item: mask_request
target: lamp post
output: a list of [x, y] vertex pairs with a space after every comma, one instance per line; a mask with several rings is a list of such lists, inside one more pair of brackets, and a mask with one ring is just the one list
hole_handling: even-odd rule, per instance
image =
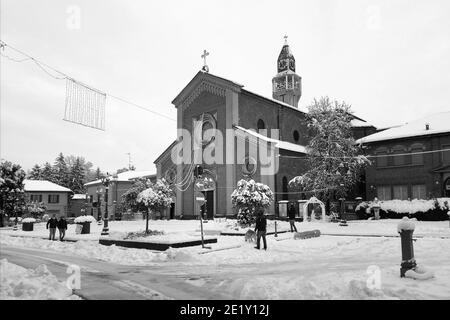
[[107, 176], [101, 179], [102, 183], [105, 187], [105, 208], [104, 225], [101, 235], [109, 235], [108, 218], [108, 197], [109, 189], [110, 179], [107, 172]]
[[99, 191], [99, 189], [96, 190], [97, 196], [97, 206], [96, 204], [97, 210], [97, 215], [98, 225], [101, 225], [101, 204], [100, 206], [101, 194], [102, 190], [101, 187]]

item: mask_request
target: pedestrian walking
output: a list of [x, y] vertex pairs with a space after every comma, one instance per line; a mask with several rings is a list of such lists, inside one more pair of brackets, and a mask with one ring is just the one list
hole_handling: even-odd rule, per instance
[[260, 242], [261, 238], [263, 239], [264, 249], [265, 250], [267, 250], [266, 233], [267, 221], [264, 215], [264, 210], [260, 208], [257, 212], [256, 223], [255, 230], [257, 238], [257, 242], [256, 249], [260, 249]]
[[67, 222], [64, 217], [60, 217], [57, 223], [57, 226], [59, 231], [59, 235], [60, 241], [63, 241], [65, 236], [65, 233], [67, 229]]
[[49, 229], [50, 233], [49, 234], [49, 240], [55, 240], [56, 229], [57, 227], [58, 222], [56, 218], [56, 214], [53, 214], [52, 218], [51, 218], [47, 221], [46, 228]]
[[288, 216], [290, 224], [291, 232], [297, 232], [297, 229], [295, 225], [295, 220], [296, 212], [295, 207], [293, 203], [290, 203], [289, 205], [288, 212]]

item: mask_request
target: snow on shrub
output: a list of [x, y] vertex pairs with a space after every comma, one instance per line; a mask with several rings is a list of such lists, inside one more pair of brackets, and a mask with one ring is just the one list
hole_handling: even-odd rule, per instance
[[254, 213], [259, 208], [268, 208], [274, 200], [274, 196], [269, 186], [261, 183], [257, 183], [253, 180], [248, 181], [243, 179], [237, 182], [237, 188], [233, 192], [231, 196], [231, 200], [234, 207], [238, 209], [238, 219], [241, 226], [251, 225], [254, 221]]
[[96, 222], [96, 219], [92, 216], [88, 215], [84, 215], [76, 218], [74, 220], [75, 223], [84, 223], [88, 222], [89, 223]]
[[22, 223], [35, 223], [36, 221], [36, 219], [32, 218], [26, 218], [22, 220]]
[[386, 212], [391, 211], [400, 214], [414, 214], [420, 212], [426, 212], [431, 211], [436, 209], [445, 210], [450, 210], [450, 198], [436, 198], [438, 199], [426, 200], [420, 200], [416, 199], [412, 200], [392, 200], [373, 202], [361, 202], [356, 208], [356, 212], [362, 209], [366, 209], [366, 213], [370, 213], [372, 208], [377, 205], [381, 208], [380, 209]]
[[[10, 217], [10, 219], [9, 220], [13, 222], [14, 222], [16, 218], [14, 217]], [[17, 221], [19, 222], [23, 220], [22, 219], [21, 217], [17, 217]]]

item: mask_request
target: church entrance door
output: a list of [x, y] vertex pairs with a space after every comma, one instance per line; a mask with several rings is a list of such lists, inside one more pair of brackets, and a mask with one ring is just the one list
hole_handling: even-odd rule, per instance
[[205, 191], [201, 191], [205, 196], [206, 203], [203, 205], [201, 207], [202, 216], [206, 219], [210, 220], [214, 219], [214, 190], [209, 190]]

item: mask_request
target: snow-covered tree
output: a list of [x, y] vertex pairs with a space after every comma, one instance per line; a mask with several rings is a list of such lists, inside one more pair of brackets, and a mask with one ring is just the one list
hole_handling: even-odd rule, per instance
[[135, 180], [130, 188], [122, 194], [121, 199], [121, 204], [124, 210], [130, 210], [133, 212], [145, 211], [146, 209], [145, 205], [141, 202], [137, 202], [138, 195], [143, 191], [153, 186], [150, 180], [146, 178], [140, 178]]
[[238, 222], [243, 227], [249, 226], [254, 223], [256, 210], [262, 208], [268, 208], [272, 203], [274, 199], [273, 193], [269, 187], [261, 183], [257, 183], [253, 180], [240, 180], [237, 184], [237, 188], [232, 192], [231, 199], [233, 205], [238, 211]]
[[75, 193], [84, 193], [85, 172], [84, 169], [83, 165], [80, 158], [76, 158], [72, 165], [71, 164], [69, 175], [69, 188]]
[[307, 146], [308, 152], [307, 159], [308, 169], [304, 175], [296, 177], [290, 181], [290, 188], [299, 188], [305, 191], [313, 191], [310, 193], [318, 198], [328, 202], [335, 196], [339, 198], [344, 197], [349, 190], [358, 182], [361, 176], [361, 171], [370, 161], [362, 155], [360, 148], [355, 143], [351, 130], [351, 123], [352, 117], [350, 106], [345, 103], [333, 102], [327, 97], [324, 97], [319, 100], [314, 100], [313, 104], [309, 107], [309, 112], [307, 116], [308, 127], [312, 136]]
[[150, 185], [151, 186], [138, 194], [136, 201], [141, 204], [146, 208], [146, 233], [148, 233], [148, 228], [149, 212], [160, 212], [165, 209], [169, 207], [173, 201], [173, 191], [170, 186], [165, 179], [158, 179], [155, 183]]
[[46, 162], [43, 167], [42, 170], [41, 174], [41, 178], [42, 180], [53, 181], [54, 178], [52, 165], [48, 162]]
[[51, 181], [65, 187], [70, 187], [69, 184], [70, 179], [69, 176], [69, 171], [64, 156], [61, 152], [56, 159], [54, 164], [53, 171], [53, 178]]
[[42, 171], [41, 167], [37, 164], [35, 165], [34, 165], [30, 172], [28, 176], [29, 179], [34, 180], [41, 180], [42, 178]]
[[25, 203], [24, 188], [24, 181], [26, 174], [21, 168], [19, 164], [14, 164], [8, 161], [2, 161], [0, 164], [0, 214], [1, 212], [0, 221], [2, 227], [3, 225], [3, 215], [6, 214], [10, 216], [17, 212], [22, 210]]

